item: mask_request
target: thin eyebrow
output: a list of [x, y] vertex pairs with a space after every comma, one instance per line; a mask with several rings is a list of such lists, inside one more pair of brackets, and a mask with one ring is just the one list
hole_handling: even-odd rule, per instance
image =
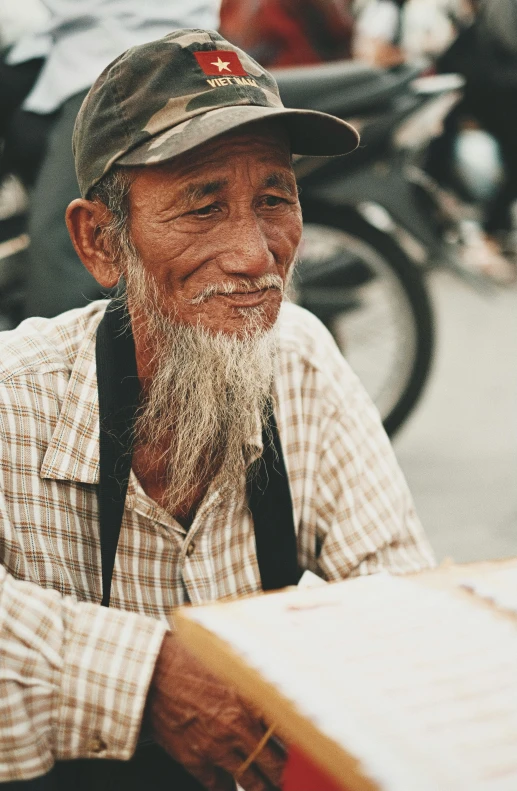
[[192, 205], [205, 198], [218, 193], [228, 185], [228, 181], [225, 179], [219, 179], [206, 182], [192, 183], [187, 185], [181, 193], [179, 197], [179, 202], [183, 205]]
[[269, 175], [262, 183], [262, 187], [268, 189], [280, 189], [292, 197], [297, 197], [297, 189], [293, 178], [283, 171], [278, 171]]

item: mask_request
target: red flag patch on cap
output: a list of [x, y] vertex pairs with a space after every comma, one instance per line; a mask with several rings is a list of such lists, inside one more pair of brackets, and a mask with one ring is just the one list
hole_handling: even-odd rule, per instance
[[223, 77], [226, 76], [247, 76], [247, 72], [244, 70], [242, 65], [236, 52], [230, 51], [213, 50], [211, 51], [202, 51], [193, 53], [200, 67], [206, 75]]

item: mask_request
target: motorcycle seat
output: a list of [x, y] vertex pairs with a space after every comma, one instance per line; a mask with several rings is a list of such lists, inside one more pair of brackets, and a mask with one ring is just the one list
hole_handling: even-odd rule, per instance
[[278, 84], [282, 101], [287, 107], [318, 110], [344, 117], [375, 110], [380, 106], [385, 105], [407, 88], [407, 83], [418, 75], [421, 70], [420, 66], [405, 66], [393, 71], [388, 71], [373, 67], [358, 61], [338, 61], [320, 65], [278, 69], [272, 72]]

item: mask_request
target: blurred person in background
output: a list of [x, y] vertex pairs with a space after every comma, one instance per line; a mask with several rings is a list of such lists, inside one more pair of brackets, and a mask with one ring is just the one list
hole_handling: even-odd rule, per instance
[[349, 58], [351, 54], [351, 44], [354, 22], [351, 10], [351, 0], [245, 0], [223, 0], [221, 7], [221, 31], [232, 42], [246, 49], [265, 67], [276, 67], [315, 64], [332, 60]]
[[11, 2], [10, 23], [2, 27], [8, 34], [0, 64], [0, 134], [5, 142], [2, 166], [4, 170], [14, 168], [32, 190], [28, 228], [31, 241], [25, 293], [25, 316], [38, 315], [49, 317], [99, 297], [99, 286], [81, 264], [71, 244], [64, 220], [65, 210], [70, 201], [79, 195], [70, 141], [77, 112], [87, 91], [99, 73], [116, 57], [130, 47], [156, 39], [178, 28], [217, 28], [219, 23], [219, 0], [146, 0], [145, 4], [137, 0], [42, 0], [46, 11], [36, 10], [38, 27], [33, 26], [12, 45], [7, 47], [18, 34]]
[[471, 10], [469, 0], [408, 0], [403, 10], [402, 48], [408, 61], [423, 57], [434, 59], [442, 54], [451, 44], [458, 34], [458, 29], [469, 23], [471, 19]]
[[48, 10], [40, 0], [20, 0], [16, 4], [9, 0], [0, 0], [0, 140], [4, 141], [4, 154], [0, 159], [0, 178], [15, 167], [16, 171], [25, 183], [32, 184], [33, 174], [41, 157], [40, 143], [48, 122], [35, 114], [25, 114], [22, 123], [11, 126], [13, 117], [34, 83], [43, 63], [43, 56], [35, 52], [27, 59], [15, 65], [9, 65], [5, 62], [10, 50], [24, 35], [29, 36], [48, 23]]
[[[504, 178], [488, 208], [485, 219], [485, 228], [496, 249], [512, 229], [512, 205], [517, 198], [517, 148], [515, 142], [517, 131], [517, 0], [472, 0], [473, 23], [462, 30], [454, 42], [438, 60], [437, 67], [440, 72], [457, 72], [463, 75], [466, 81], [463, 102], [448, 123], [456, 131], [473, 121], [494, 136], [499, 143], [504, 165]], [[450, 135], [448, 148], [446, 142], [435, 155], [434, 162], [438, 177], [448, 178], [452, 156], [452, 135]]]
[[221, 28], [232, 40], [248, 46], [259, 60], [269, 66], [309, 65], [332, 60], [353, 57], [381, 67], [391, 67], [416, 56], [426, 54], [434, 56], [444, 50], [455, 37], [455, 23], [469, 14], [468, 0], [223, 0], [221, 8]]
[[407, 0], [360, 0], [355, 6], [356, 15], [356, 25], [353, 46], [354, 58], [367, 62], [372, 65], [387, 68], [398, 65], [404, 61], [404, 55], [401, 45], [403, 17], [402, 11]]
[[465, 5], [466, 0], [356, 0], [354, 7], [356, 18], [356, 25], [353, 50], [355, 58], [366, 61], [376, 66], [387, 67], [395, 66], [405, 61], [425, 57], [433, 58], [442, 53], [455, 38], [458, 20], [463, 20], [469, 9]]
[[[517, 0], [358, 0], [354, 7], [357, 16], [353, 50], [354, 57], [375, 66], [387, 68], [421, 59], [441, 73], [461, 73], [466, 79], [464, 100], [447, 117], [443, 134], [431, 143], [425, 167], [429, 174], [451, 193], [450, 197], [466, 220], [464, 227], [468, 234], [460, 250], [465, 267], [504, 283], [515, 280], [515, 266], [506, 258], [496, 236], [510, 237], [508, 233], [512, 228], [512, 204], [517, 196], [517, 159], [514, 142], [517, 113], [516, 107], [517, 65], [517, 18]], [[465, 138], [465, 129], [480, 125], [500, 142], [507, 171], [501, 185], [497, 186], [497, 143], [477, 138], [477, 148]], [[484, 169], [475, 168], [479, 156], [484, 157]], [[494, 197], [490, 203], [486, 197], [492, 190]], [[493, 153], [492, 159], [488, 156], [487, 149]]]

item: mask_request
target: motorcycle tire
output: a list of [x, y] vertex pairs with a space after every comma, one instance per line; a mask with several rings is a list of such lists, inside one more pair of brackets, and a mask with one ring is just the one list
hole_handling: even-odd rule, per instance
[[[363, 382], [377, 406], [388, 435], [393, 436], [414, 409], [422, 393], [431, 369], [434, 345], [434, 325], [432, 308], [424, 275], [392, 237], [373, 226], [352, 209], [302, 199], [304, 234], [298, 271], [294, 279], [294, 299], [321, 319], [333, 334], [341, 350]], [[360, 369], [367, 364], [376, 374], [383, 365], [386, 369], [386, 380], [375, 393]], [[356, 329], [365, 325], [370, 337], [362, 340]], [[379, 344], [387, 342], [388, 328], [393, 336], [385, 350], [378, 351]], [[313, 254], [320, 244], [319, 257]], [[354, 324], [357, 338], [352, 341]], [[322, 245], [328, 250], [325, 254], [321, 252]], [[314, 237], [319, 241], [314, 248]]]

